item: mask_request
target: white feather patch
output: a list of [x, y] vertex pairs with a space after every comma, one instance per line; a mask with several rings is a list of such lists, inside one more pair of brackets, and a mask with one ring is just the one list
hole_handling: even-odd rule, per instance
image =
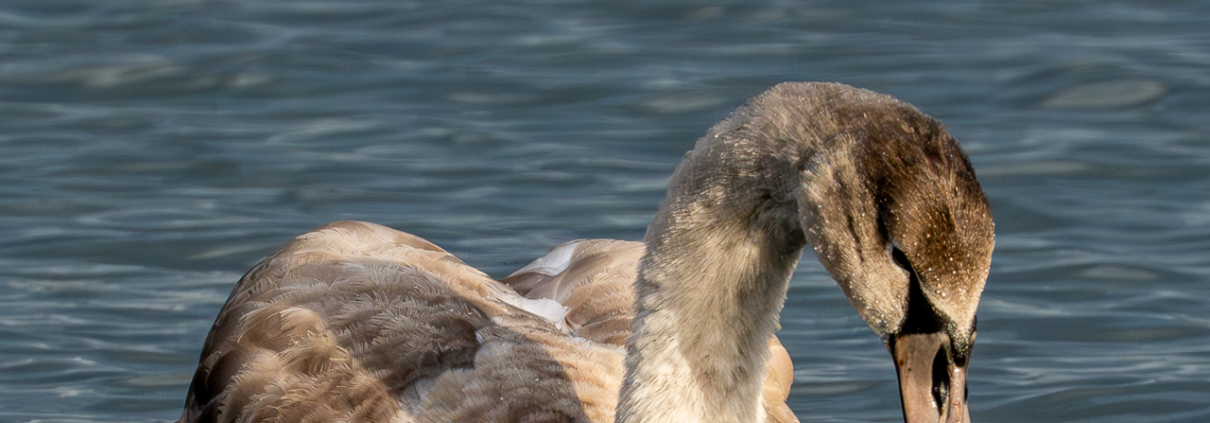
[[516, 275], [527, 272], [532, 272], [550, 276], [554, 276], [566, 270], [570, 264], [574, 252], [577, 246], [581, 241], [577, 240], [561, 244], [554, 247], [545, 255], [536, 259], [529, 264], [513, 273], [510, 276]]
[[500, 297], [504, 302], [543, 318], [555, 325], [558, 329], [562, 330], [564, 318], [570, 310], [556, 301], [548, 299], [529, 299], [513, 295], [507, 295]]

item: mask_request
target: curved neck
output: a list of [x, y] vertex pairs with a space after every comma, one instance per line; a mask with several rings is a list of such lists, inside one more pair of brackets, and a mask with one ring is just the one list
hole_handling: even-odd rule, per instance
[[[640, 263], [637, 291], [637, 313], [627, 345], [627, 373], [619, 402], [617, 422], [750, 422], [763, 420], [764, 412], [760, 399], [768, 351], [767, 340], [776, 331], [790, 276], [799, 260], [805, 240], [797, 218], [797, 206], [791, 202], [779, 202], [760, 196], [749, 198], [753, 190], [737, 190], [734, 182], [719, 178], [702, 178], [703, 174], [726, 175], [727, 171], [712, 160], [683, 163], [670, 182], [669, 195], [646, 235], [647, 253]], [[704, 179], [712, 183], [695, 183]]]
[[627, 345], [627, 374], [618, 403], [618, 422], [750, 422], [762, 419], [761, 387], [768, 351], [765, 342], [776, 329], [789, 278], [808, 239], [819, 258], [863, 318], [883, 339], [902, 326], [908, 305], [909, 275], [890, 256], [896, 250], [921, 274], [920, 287], [931, 306], [953, 323], [946, 327], [952, 340], [969, 335], [990, 259], [993, 227], [985, 198], [964, 155], [940, 123], [891, 97], [836, 84], [786, 83], [750, 100], [701, 138], [672, 176], [667, 197], [646, 235], [647, 255], [640, 261], [635, 318]]

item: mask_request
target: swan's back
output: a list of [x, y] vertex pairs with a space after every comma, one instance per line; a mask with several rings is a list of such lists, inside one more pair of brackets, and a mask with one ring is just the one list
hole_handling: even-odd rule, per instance
[[[579, 240], [558, 245], [548, 253], [501, 281], [529, 299], [552, 299], [569, 308], [564, 323], [575, 335], [600, 343], [624, 347], [635, 313], [635, 294], [634, 285], [637, 274], [637, 263], [646, 250], [641, 242], [610, 240]], [[763, 385], [762, 400], [769, 422], [798, 422], [797, 418], [786, 404], [793, 378], [793, 365], [788, 353], [775, 335], [768, 339], [770, 354]]]
[[[369, 223], [337, 222], [300, 236], [248, 272], [236, 286], [207, 338], [181, 422], [283, 421], [297, 422], [612, 421], [623, 374], [623, 347], [633, 313], [633, 285], [636, 262], [643, 252], [642, 244], [616, 241], [580, 241], [560, 269], [529, 266], [506, 280], [531, 298], [526, 298], [419, 237]], [[792, 375], [787, 355], [775, 338], [769, 342], [774, 354], [766, 384], [770, 421], [795, 421], [784, 403]], [[558, 248], [547, 256], [552, 263], [562, 259]]]

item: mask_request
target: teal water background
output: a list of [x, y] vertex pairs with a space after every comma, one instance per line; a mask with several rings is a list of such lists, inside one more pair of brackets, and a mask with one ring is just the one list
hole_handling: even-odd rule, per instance
[[[234, 281], [275, 246], [326, 221], [371, 220], [424, 236], [492, 275], [503, 276], [559, 242], [576, 238], [641, 238], [673, 167], [699, 136], [747, 98], [786, 80], [838, 81], [894, 95], [943, 120], [969, 154], [995, 210], [998, 246], [979, 315], [979, 335], [970, 369], [970, 413], [978, 422], [1210, 422], [1210, 3], [1189, 1], [862, 2], [722, 1], [406, 1], [8, 0], [0, 4], [0, 422], [120, 422], [176, 419], [204, 337]], [[804, 422], [902, 421], [890, 357], [812, 257], [801, 263], [789, 293], [781, 335], [797, 366], [790, 404]]]

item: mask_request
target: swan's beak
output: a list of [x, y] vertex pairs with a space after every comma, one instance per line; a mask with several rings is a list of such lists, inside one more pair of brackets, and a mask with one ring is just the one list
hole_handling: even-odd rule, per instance
[[950, 352], [950, 338], [944, 331], [934, 333], [894, 335], [889, 345], [898, 373], [905, 423], [970, 423], [970, 417], [967, 405], [966, 385], [967, 359], [961, 359], [956, 363]]

